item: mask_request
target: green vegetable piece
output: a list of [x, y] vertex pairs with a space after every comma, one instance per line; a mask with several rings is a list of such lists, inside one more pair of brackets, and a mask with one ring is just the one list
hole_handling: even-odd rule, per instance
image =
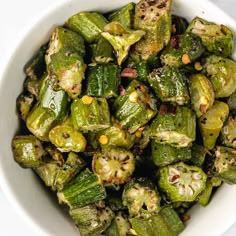
[[127, 208], [123, 205], [122, 200], [122, 196], [120, 192], [114, 191], [116, 192], [109, 193], [108, 197], [107, 198], [107, 203], [108, 205], [112, 210], [117, 212], [118, 211], [124, 210]]
[[71, 151], [68, 155], [67, 159], [63, 166], [57, 172], [57, 174], [55, 178], [54, 184], [53, 184], [57, 190], [62, 190], [74, 177], [77, 174], [84, 168], [85, 164], [86, 164], [82, 158], [81, 158], [76, 154], [72, 152]]
[[135, 133], [136, 138], [135, 143], [135, 147], [138, 147], [140, 149], [145, 149], [148, 145], [150, 141], [150, 128], [147, 124], [146, 126], [139, 128]]
[[66, 23], [65, 26], [71, 30], [77, 32], [82, 35], [85, 40], [87, 43], [91, 43], [95, 41], [99, 38], [100, 33], [102, 32], [104, 27], [108, 22], [103, 15], [100, 14], [95, 12], [81, 12], [71, 17], [70, 17]]
[[233, 32], [227, 27], [223, 25], [218, 25], [214, 23], [210, 22], [198, 17], [195, 17], [190, 24], [187, 30], [187, 32], [191, 32], [197, 35], [201, 38], [204, 45], [210, 53], [221, 56], [226, 57], [231, 56], [233, 49]]
[[173, 202], [183, 201], [190, 202], [194, 201], [201, 192], [205, 189], [207, 176], [199, 167], [194, 166], [190, 166], [181, 162], [176, 164], [163, 167], [160, 170], [160, 176], [159, 185], [162, 191], [166, 193], [169, 199]]
[[29, 95], [25, 94], [21, 94], [17, 99], [17, 108], [20, 115], [21, 119], [25, 121], [28, 114], [33, 104], [34, 100], [34, 96], [31, 94]]
[[145, 61], [162, 50], [168, 43], [170, 39], [171, 31], [171, 9], [172, 1], [170, 0], [150, 1], [142, 0], [136, 5], [135, 12], [134, 28], [144, 30], [146, 34], [143, 40], [142, 40], [135, 45], [135, 50]]
[[120, 122], [121, 126], [127, 129], [129, 133], [133, 133], [143, 126], [155, 116], [157, 111], [156, 102], [153, 95], [149, 92], [148, 88], [139, 81], [133, 80], [129, 85], [126, 90], [123, 91], [120, 96], [116, 99], [114, 104], [115, 110], [115, 118]]
[[150, 126], [151, 130], [151, 135], [150, 133], [151, 138], [155, 138], [156, 142], [163, 144], [168, 144], [174, 147], [180, 148], [189, 146], [195, 139], [196, 133], [195, 128], [196, 130], [196, 124], [195, 113], [187, 107], [179, 107], [181, 106], [175, 107], [168, 105], [162, 104], [160, 111], [157, 116], [153, 121]]
[[145, 178], [141, 178], [137, 179], [134, 179], [130, 182], [126, 184], [122, 195], [123, 205], [128, 207], [130, 217], [143, 217], [147, 218], [159, 212], [160, 208], [160, 197], [158, 192], [156, 188], [153, 184], [152, 182]]
[[145, 34], [145, 32], [141, 30], [131, 31], [132, 30], [127, 30], [123, 25], [118, 22], [111, 22], [105, 26], [103, 32], [101, 33], [104, 38], [108, 40], [113, 47], [116, 52], [117, 59], [118, 65], [121, 65], [127, 56], [129, 52], [130, 46], [139, 41]]
[[110, 114], [108, 104], [105, 98], [99, 98], [91, 97], [86, 95], [82, 97], [82, 98], [74, 100], [71, 106], [71, 112], [73, 124], [75, 128], [75, 129], [80, 130], [83, 132], [94, 131], [99, 131], [103, 129], [108, 128], [110, 125]]
[[164, 50], [162, 53], [161, 57], [161, 61], [163, 65], [167, 65], [171, 67], [175, 67], [179, 68], [184, 66], [192, 62], [193, 62], [201, 56], [205, 49], [201, 41], [200, 37], [191, 33], [185, 33], [185, 34], [173, 36], [172, 37], [169, 44]]
[[82, 207], [89, 204], [94, 203], [100, 200], [105, 199], [106, 195], [106, 193], [105, 189], [100, 182], [100, 181], [99, 177], [95, 174], [92, 173], [89, 169], [85, 169], [84, 171], [79, 174], [76, 178], [71, 181], [69, 185], [65, 186], [65, 188], [57, 193], [58, 199], [60, 204], [64, 203], [64, 204], [68, 205], [71, 209], [79, 207]]
[[92, 204], [86, 206], [73, 209], [70, 209], [69, 213], [75, 223], [79, 228], [81, 236], [88, 236], [99, 235], [109, 227], [114, 216], [114, 214], [111, 210], [110, 208], [103, 206], [97, 206], [96, 204]]
[[187, 87], [185, 81], [187, 80], [185, 76], [176, 68], [172, 67], [166, 67], [168, 66], [157, 69], [153, 69], [155, 70], [151, 73], [150, 73], [148, 77], [148, 81], [150, 85], [153, 89], [156, 94], [161, 100], [163, 102], [172, 102], [176, 103], [180, 105], [183, 105], [187, 103], [189, 99], [189, 95]]
[[37, 167], [43, 164], [43, 157], [45, 154], [45, 152], [40, 141], [35, 137], [32, 135], [23, 135], [21, 136], [15, 136], [12, 141], [12, 145], [13, 155], [15, 160], [21, 167], [26, 168], [30, 168]]
[[113, 21], [118, 22], [124, 26], [125, 27], [130, 29], [133, 28], [134, 15], [135, 5], [136, 4], [132, 3], [133, 2], [129, 3], [123, 7], [112, 13], [108, 16], [109, 21]]
[[229, 107], [230, 110], [236, 110], [236, 91], [232, 94], [231, 94], [227, 101], [227, 103]]
[[49, 47], [46, 54], [45, 59], [47, 63], [47, 65], [49, 64], [51, 60], [51, 56], [59, 51], [63, 48], [69, 48], [76, 51], [77, 52], [83, 57], [85, 56], [85, 50], [84, 39], [77, 33], [62, 27], [57, 27], [53, 32], [50, 39]]
[[175, 15], [171, 15], [172, 27], [172, 35], [177, 35], [184, 34], [189, 24], [188, 23], [186, 19], [180, 16]]
[[167, 207], [162, 208], [159, 214], [155, 215], [148, 219], [136, 218], [130, 218], [129, 220], [136, 235], [149, 236], [177, 236], [183, 231], [185, 227], [183, 223], [180, 219], [177, 213], [169, 206], [165, 206]]
[[236, 150], [236, 117], [234, 118], [231, 116], [229, 116], [228, 119], [224, 125], [221, 130], [222, 142], [225, 146], [235, 148]]
[[211, 108], [211, 109], [207, 111], [204, 115], [202, 115], [198, 121], [198, 123], [203, 139], [204, 147], [210, 150], [214, 148], [217, 139], [220, 133], [220, 131], [223, 126], [223, 124], [227, 117], [229, 113], [229, 109], [226, 103], [221, 102], [219, 101], [215, 101], [215, 102]]
[[34, 95], [37, 100], [39, 100], [39, 94], [42, 83], [45, 75], [43, 77], [37, 80], [33, 79], [29, 77], [26, 78], [24, 82], [24, 89], [30, 93], [30, 94]]
[[212, 55], [207, 58], [203, 67], [207, 76], [211, 82], [215, 92], [215, 96], [216, 98], [227, 97], [234, 93], [236, 89], [236, 62], [230, 59], [217, 56], [213, 55]]
[[196, 144], [197, 143], [193, 143], [193, 145], [191, 151], [192, 153], [192, 157], [190, 161], [194, 166], [198, 166], [198, 167], [202, 168], [204, 163], [207, 152], [207, 150], [204, 146]]
[[87, 78], [86, 76], [87, 81], [87, 85], [86, 94], [92, 96], [109, 98], [112, 97], [116, 97], [118, 94], [118, 87], [120, 83], [120, 72], [118, 66], [114, 64], [108, 64], [106, 65], [100, 65], [88, 67], [87, 72]]
[[80, 55], [80, 54], [76, 52], [66, 48], [67, 49], [62, 49], [56, 53], [51, 56], [51, 60], [49, 64], [48, 65], [48, 72], [53, 82], [53, 87], [57, 90], [61, 88], [67, 92], [69, 96], [73, 99], [77, 98], [80, 93], [81, 93], [82, 85], [81, 84], [84, 77], [84, 73], [85, 67], [83, 59]]
[[153, 139], [151, 143], [152, 153], [152, 160], [156, 166], [164, 166], [175, 163], [176, 162], [183, 161], [187, 161], [191, 159], [191, 150], [188, 148], [176, 148], [171, 146], [167, 144], [160, 144]]
[[224, 147], [218, 146], [216, 152], [215, 151], [216, 158], [214, 164], [216, 171], [215, 176], [227, 183], [230, 184], [236, 184], [236, 153], [235, 149]]
[[212, 106], [214, 102], [214, 91], [211, 83], [204, 75], [200, 74], [193, 74], [195, 75], [191, 75], [189, 82], [189, 89], [191, 98], [192, 106], [193, 108], [196, 113], [197, 117], [199, 117], [207, 112]]
[[125, 183], [132, 174], [133, 174], [135, 166], [135, 162], [134, 155], [129, 151], [124, 149], [118, 148], [107, 148], [109, 149], [105, 149], [100, 153], [95, 153], [93, 157], [93, 170], [100, 178], [103, 184], [103, 185], [107, 186], [112, 185], [117, 185]]
[[203, 189], [203, 191], [198, 197], [198, 202], [200, 205], [206, 207], [204, 206], [208, 205], [209, 202], [212, 194], [212, 191], [213, 187], [210, 180], [209, 179], [206, 183], [206, 187], [204, 191]]

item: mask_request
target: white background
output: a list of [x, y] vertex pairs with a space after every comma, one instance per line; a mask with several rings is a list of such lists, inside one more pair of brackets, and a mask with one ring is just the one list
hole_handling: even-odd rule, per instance
[[[14, 45], [14, 42], [16, 42], [18, 37], [27, 27], [32, 19], [40, 15], [40, 11], [41, 12], [46, 9], [50, 2], [56, 1], [58, 0], [9, 0], [5, 1], [2, 1], [0, 8], [0, 71], [3, 64], [9, 57], [11, 51], [15, 48], [7, 45]], [[0, 188], [0, 235], [3, 236], [23, 235], [26, 236], [41, 236], [33, 231], [30, 226], [25, 223], [23, 218], [22, 220], [15, 210], [10, 204], [3, 194]], [[236, 0], [211, 0], [218, 5], [223, 9], [230, 15], [236, 19]], [[236, 223], [232, 228], [227, 231], [223, 236], [236, 236]], [[211, 218], [214, 219], [214, 216]]]

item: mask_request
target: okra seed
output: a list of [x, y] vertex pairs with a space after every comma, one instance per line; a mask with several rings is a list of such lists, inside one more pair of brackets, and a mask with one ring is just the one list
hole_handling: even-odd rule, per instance
[[191, 60], [188, 54], [183, 54], [182, 59], [183, 64], [186, 64], [184, 65], [191, 63]]
[[82, 97], [82, 102], [87, 105], [90, 105], [93, 101], [93, 97], [86, 95]]
[[99, 137], [99, 141], [102, 145], [106, 145], [108, 142], [109, 141], [107, 136], [106, 135], [102, 135]]

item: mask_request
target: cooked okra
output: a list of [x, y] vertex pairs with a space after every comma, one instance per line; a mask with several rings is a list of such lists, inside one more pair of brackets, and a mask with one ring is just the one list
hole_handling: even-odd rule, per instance
[[189, 25], [186, 19], [180, 16], [174, 15], [173, 14], [171, 19], [172, 21], [172, 35], [179, 35], [184, 34]]
[[209, 203], [212, 193], [213, 187], [211, 181], [207, 180], [206, 185], [206, 187], [198, 197], [198, 203], [203, 206], [205, 206]]
[[233, 94], [232, 93], [228, 99], [227, 103], [229, 107], [230, 110], [236, 110], [236, 90]]
[[193, 143], [191, 151], [192, 152], [192, 156], [190, 160], [190, 162], [194, 165], [199, 167], [202, 168], [206, 157], [207, 151], [207, 150], [204, 146], [196, 144], [197, 143]]
[[34, 100], [34, 96], [31, 94], [29, 95], [25, 94], [21, 94], [17, 99], [17, 108], [19, 112], [21, 119], [25, 121], [28, 114], [33, 104]]
[[222, 140], [222, 142], [225, 146], [235, 148], [236, 150], [236, 117], [234, 118], [231, 116], [229, 116], [227, 120], [221, 130]]

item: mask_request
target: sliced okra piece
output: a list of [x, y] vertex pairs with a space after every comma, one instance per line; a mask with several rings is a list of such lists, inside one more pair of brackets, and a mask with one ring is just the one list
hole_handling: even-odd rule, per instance
[[171, 15], [172, 32], [172, 35], [179, 35], [184, 34], [189, 24], [188, 23], [186, 19], [180, 16], [175, 15]]
[[49, 47], [46, 54], [45, 59], [47, 63], [47, 65], [49, 64], [51, 60], [51, 56], [59, 51], [60, 49], [65, 48], [70, 48], [75, 50], [76, 51], [83, 57], [85, 56], [85, 49], [84, 40], [82, 36], [81, 36], [77, 33], [62, 27], [57, 27], [53, 32], [50, 39], [49, 46]]
[[189, 146], [195, 139], [196, 135], [196, 119], [195, 114], [192, 110], [187, 107], [177, 106], [177, 107], [165, 104], [162, 104], [157, 116], [152, 122], [150, 127], [151, 131], [150, 137], [155, 139], [157, 143], [164, 144], [168, 144], [175, 147], [180, 148]]
[[187, 161], [191, 159], [191, 149], [187, 148], [176, 148], [171, 146], [167, 144], [161, 144], [155, 141], [155, 139], [154, 138], [151, 142], [152, 154], [152, 160], [156, 166], [164, 166], [175, 163], [176, 162], [183, 161]]
[[207, 151], [207, 150], [204, 146], [196, 144], [197, 143], [193, 143], [191, 150], [192, 154], [192, 158], [191, 156], [190, 162], [194, 165], [202, 168], [203, 165], [206, 157]]
[[215, 101], [213, 105], [210, 110], [209, 110], [203, 115], [199, 118], [198, 123], [203, 139], [204, 147], [210, 150], [214, 148], [216, 141], [218, 137], [225, 121], [229, 113], [229, 109], [227, 104], [219, 101]]
[[207, 57], [203, 66], [204, 72], [206, 74], [213, 86], [216, 98], [227, 97], [234, 93], [236, 89], [236, 62], [230, 59], [214, 55], [210, 55], [212, 56]]
[[109, 193], [108, 197], [107, 198], [107, 205], [115, 212], [123, 210], [124, 210], [127, 208], [123, 205], [122, 200], [122, 196], [121, 192], [120, 192], [114, 191], [116, 192]]
[[214, 91], [211, 83], [204, 75], [200, 74], [195, 74], [190, 76], [189, 83], [189, 89], [191, 98], [192, 106], [194, 110], [196, 113], [197, 117], [200, 117], [201, 115], [206, 113], [212, 106], [214, 102]]
[[130, 47], [141, 39], [145, 34], [145, 32], [141, 30], [137, 30], [133, 31], [126, 29], [123, 25], [118, 22], [111, 22], [105, 26], [103, 32], [101, 33], [104, 38], [108, 40], [113, 47], [116, 53], [118, 65], [121, 65], [127, 56], [129, 52]]
[[107, 229], [111, 223], [113, 218], [114, 218], [114, 214], [110, 208], [106, 207], [104, 203], [102, 205], [100, 202], [97, 204], [92, 204], [85, 206], [72, 209], [70, 209], [69, 213], [74, 222], [79, 228], [79, 229], [81, 236], [86, 236], [99, 235]]
[[191, 32], [197, 35], [201, 38], [204, 45], [210, 53], [221, 56], [226, 57], [231, 56], [233, 49], [233, 32], [227, 27], [223, 25], [218, 25], [214, 23], [210, 22], [207, 21], [199, 17], [195, 17], [190, 23], [189, 27], [187, 28], [187, 32]]
[[191, 33], [184, 33], [186, 34], [172, 36], [172, 37], [169, 44], [164, 50], [161, 55], [161, 61], [163, 65], [167, 65], [173, 67], [177, 67], [177, 68], [185, 66], [190, 63], [193, 62], [201, 56], [205, 49], [201, 41], [200, 37]]
[[95, 41], [99, 38], [100, 33], [102, 32], [104, 27], [108, 22], [105, 17], [101, 14], [94, 12], [81, 12], [77, 14], [70, 17], [67, 21], [65, 25], [65, 26], [71, 30], [76, 32], [83, 36], [83, 37], [87, 43], [91, 43]]
[[148, 87], [136, 80], [133, 80], [125, 90], [121, 94], [115, 101], [114, 105], [115, 111], [115, 118], [120, 122], [121, 126], [127, 129], [131, 133], [133, 133], [150, 121], [156, 114], [157, 110], [156, 104], [156, 100], [153, 95], [153, 94], [149, 92]]
[[230, 110], [236, 110], [236, 91], [232, 94], [231, 94], [227, 101], [227, 103], [229, 107]]
[[113, 97], [117, 97], [118, 93], [118, 88], [120, 84], [120, 72], [118, 66], [114, 64], [108, 64], [106, 65], [89, 66], [86, 71], [87, 73], [86, 80], [87, 83], [86, 94], [90, 96], [103, 97], [108, 98]]
[[206, 175], [201, 168], [194, 166], [190, 166], [181, 162], [176, 164], [163, 167], [160, 170], [160, 174], [159, 185], [162, 191], [166, 193], [169, 199], [174, 202], [183, 201], [190, 202], [195, 201], [198, 195], [205, 189], [207, 176]]
[[17, 99], [17, 108], [20, 115], [21, 119], [25, 121], [27, 116], [30, 111], [30, 110], [32, 107], [34, 100], [34, 96], [32, 94], [26, 95], [28, 94], [21, 94]]
[[99, 152], [95, 153], [93, 157], [93, 162], [92, 164], [93, 170], [100, 178], [103, 184], [107, 186], [112, 185], [119, 185], [125, 183], [132, 174], [133, 174], [135, 166], [135, 162], [134, 155], [129, 151], [124, 149], [118, 148], [106, 148], [108, 149], [104, 149], [101, 153]]
[[200, 205], [206, 207], [204, 206], [208, 205], [209, 202], [211, 197], [213, 188], [212, 184], [210, 180], [207, 180], [206, 183], [206, 187], [198, 197], [197, 200], [198, 198], [198, 202]]
[[132, 217], [143, 217], [147, 218], [154, 214], [157, 214], [160, 210], [160, 197], [158, 192], [157, 189], [152, 182], [145, 178], [137, 178], [139, 179], [134, 179], [130, 182], [126, 184], [122, 195], [123, 205], [127, 207], [129, 211], [129, 215]]
[[135, 147], [138, 147], [140, 149], [145, 149], [148, 145], [150, 141], [150, 128], [147, 124], [146, 126], [139, 128], [134, 134], [136, 138], [135, 141]]
[[104, 187], [103, 187], [99, 178], [97, 175], [92, 173], [89, 169], [85, 169], [70, 182], [70, 184], [66, 185], [62, 190], [57, 192], [58, 199], [60, 204], [64, 204], [68, 205], [71, 209], [79, 207], [82, 207], [89, 204], [94, 203], [100, 200], [105, 199], [106, 195], [106, 192]]
[[34, 95], [37, 100], [39, 100], [39, 94], [40, 90], [43, 80], [46, 75], [45, 75], [41, 78], [36, 80], [29, 77], [26, 78], [24, 82], [24, 89], [28, 91], [30, 94]]
[[171, 33], [171, 9], [172, 1], [170, 0], [150, 1], [142, 0], [135, 6], [135, 11], [134, 28], [137, 29], [144, 30], [146, 33], [145, 37], [139, 42], [135, 45], [135, 51], [145, 60], [156, 54], [162, 50], [168, 43], [170, 39]]
[[235, 184], [236, 182], [236, 153], [235, 149], [230, 148], [221, 146], [218, 146], [216, 151], [215, 152], [216, 158], [214, 164], [215, 169], [216, 171], [215, 176], [220, 179], [229, 184]]
[[223, 144], [228, 147], [231, 147], [236, 149], [236, 117], [234, 118], [230, 115], [224, 125], [221, 130], [222, 144]]
[[41, 143], [35, 136], [31, 135], [23, 135], [21, 136], [15, 136], [12, 141], [12, 147], [14, 159], [21, 167], [26, 168], [30, 168], [37, 167], [43, 164], [43, 158], [46, 154]]
[[48, 72], [51, 79], [52, 80], [54, 89], [58, 90], [60, 88], [67, 92], [69, 96], [73, 99], [78, 97], [78, 95], [80, 95], [82, 87], [82, 81], [84, 78], [84, 73], [85, 67], [83, 59], [78, 52], [74, 51], [71, 49], [66, 48], [62, 48], [61, 50], [51, 56], [51, 60], [49, 64], [48, 65]]
[[186, 84], [187, 79], [186, 78], [177, 68], [165, 66], [165, 67], [160, 68], [158, 69], [154, 69], [154, 71], [148, 75], [148, 81], [150, 85], [153, 89], [156, 95], [160, 98], [162, 102], [173, 102], [182, 105], [186, 104], [190, 98]]
[[110, 114], [108, 104], [106, 99], [104, 98], [97, 98], [86, 95], [81, 98], [77, 99], [74, 100], [71, 106], [71, 112], [73, 124], [75, 128], [75, 129], [80, 130], [84, 132], [93, 131], [99, 131], [106, 128], [110, 127]]

